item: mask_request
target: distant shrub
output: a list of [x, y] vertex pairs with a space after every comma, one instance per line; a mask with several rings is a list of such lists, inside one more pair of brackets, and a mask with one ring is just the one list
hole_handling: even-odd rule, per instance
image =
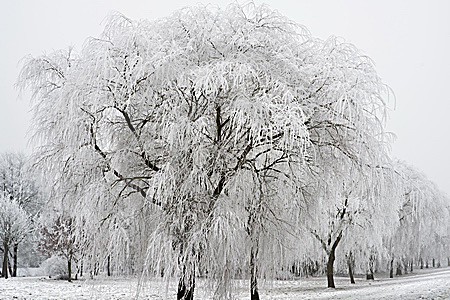
[[66, 277], [68, 273], [67, 266], [67, 261], [63, 258], [59, 256], [51, 256], [51, 257], [42, 262], [41, 267], [44, 271], [46, 275], [51, 276], [66, 275]]

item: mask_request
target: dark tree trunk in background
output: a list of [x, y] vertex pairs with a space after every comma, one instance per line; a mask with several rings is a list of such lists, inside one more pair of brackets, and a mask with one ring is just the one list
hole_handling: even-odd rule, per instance
[[3, 258], [2, 273], [2, 277], [6, 279], [8, 278], [8, 256], [9, 250], [8, 243], [4, 242], [3, 245], [3, 249], [4, 253]]
[[415, 260], [411, 259], [410, 264], [410, 271], [412, 274], [413, 271], [413, 267], [414, 261]]
[[18, 249], [18, 245], [19, 244], [15, 243], [13, 249], [13, 262], [12, 277], [17, 277], [17, 263]]
[[425, 267], [425, 268], [429, 268], [428, 260], [426, 260]]
[[353, 255], [351, 251], [350, 251], [347, 256], [347, 260], [349, 275], [351, 284], [355, 284], [353, 269], [354, 261]]
[[406, 275], [408, 271], [408, 260], [404, 259], [403, 261], [404, 273]]
[[374, 280], [374, 274], [372, 269], [371, 271], [369, 271], [366, 275], [366, 280]]
[[374, 280], [374, 264], [375, 258], [372, 254], [369, 258], [369, 266], [368, 270], [366, 274], [366, 280]]
[[69, 255], [68, 259], [67, 263], [68, 261], [68, 281], [71, 282], [72, 282], [72, 278], [71, 275], [72, 277], [71, 269], [72, 261], [72, 257], [73, 256]]
[[250, 284], [250, 299], [253, 300], [260, 300], [259, 296], [257, 282], [258, 271], [257, 266], [257, 262], [256, 264], [258, 251], [258, 246], [252, 246], [251, 250], [250, 259], [250, 269], [251, 273]]
[[391, 278], [395, 277], [393, 275], [393, 267], [394, 259], [391, 259], [390, 262], [390, 268], [389, 277]]
[[12, 270], [11, 261], [11, 257], [8, 257], [8, 268], [10, 276], [12, 275]]
[[422, 257], [418, 260], [420, 260], [420, 268], [423, 269], [423, 261]]
[[80, 272], [80, 277], [84, 276], [83, 275], [83, 261], [81, 261]]
[[348, 265], [350, 280], [351, 284], [355, 284], [354, 276], [353, 272], [352, 263], [351, 261], [348, 261]]
[[397, 263], [397, 267], [396, 274], [398, 276], [402, 275], [402, 271], [401, 264], [399, 263]]
[[450, 257], [447, 258], [448, 265], [450, 268]]
[[110, 255], [108, 255], [107, 260], [107, 276], [111, 276], [110, 265]]
[[177, 300], [192, 300], [194, 299], [195, 279], [195, 275], [194, 273], [190, 274], [186, 274], [186, 267], [183, 267], [183, 272], [180, 278], [178, 286], [177, 296]]
[[434, 269], [435, 265], [435, 258], [433, 258], [432, 261], [432, 266]]

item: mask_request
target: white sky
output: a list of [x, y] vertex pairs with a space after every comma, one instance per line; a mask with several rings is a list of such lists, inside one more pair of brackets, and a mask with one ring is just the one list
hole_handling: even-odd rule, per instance
[[[396, 96], [396, 109], [390, 115], [387, 129], [398, 135], [393, 147], [393, 155], [413, 164], [423, 171], [450, 195], [450, 98], [446, 92], [450, 84], [450, 0], [425, 0], [421, 1], [389, 0], [364, 1], [360, 0], [300, 0], [296, 1], [279, 0], [275, 1], [254, 1], [258, 4], [264, 2], [296, 22], [305, 25], [313, 35], [324, 39], [331, 35], [341, 36], [362, 50], [375, 61], [378, 72], [385, 82], [393, 89]], [[166, 16], [175, 10], [195, 3], [187, 0], [145, 1], [106, 1], [84, 0], [71, 1], [55, 0], [26, 1], [0, 0], [2, 11], [0, 22], [0, 152], [14, 150], [31, 151], [27, 145], [27, 130], [30, 126], [27, 94], [20, 100], [14, 86], [20, 67], [19, 60], [29, 54], [36, 56], [73, 45], [78, 51], [88, 36], [98, 36], [102, 31], [102, 20], [113, 11], [118, 11], [132, 19], [153, 19]], [[206, 0], [202, 3], [225, 5], [230, 1]]]

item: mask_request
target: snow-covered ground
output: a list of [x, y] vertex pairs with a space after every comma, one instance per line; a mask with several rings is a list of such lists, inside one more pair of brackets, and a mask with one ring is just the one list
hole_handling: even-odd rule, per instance
[[[355, 285], [349, 284], [347, 278], [336, 277], [336, 289], [325, 289], [326, 281], [325, 277], [320, 277], [291, 281], [276, 281], [261, 288], [261, 299], [268, 299], [413, 299], [450, 299], [450, 267], [430, 270], [419, 270], [412, 274], [392, 279], [386, 278], [373, 281], [367, 281], [363, 279], [358, 279]], [[133, 278], [106, 278], [91, 280], [79, 280], [72, 283], [41, 277], [21, 277], [4, 280], [0, 278], [0, 299], [132, 299], [136, 297], [137, 279]], [[142, 286], [139, 299], [175, 299], [175, 281], [168, 286], [165, 282], [155, 281], [148, 281]], [[197, 284], [196, 299], [202, 300], [213, 298], [204, 292], [204, 281], [199, 280]], [[243, 282], [236, 290], [236, 299], [248, 299], [247, 283]]]

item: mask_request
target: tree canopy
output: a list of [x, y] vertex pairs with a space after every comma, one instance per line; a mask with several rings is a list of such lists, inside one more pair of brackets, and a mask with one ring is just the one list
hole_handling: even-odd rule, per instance
[[[101, 37], [88, 39], [79, 53], [69, 49], [25, 60], [18, 85], [33, 92], [33, 121], [36, 164], [52, 185], [51, 195], [75, 220], [78, 243], [93, 260], [105, 261], [105, 254], [97, 249], [108, 249], [107, 256], [117, 262], [136, 261], [128, 270], [154, 275], [179, 278], [178, 299], [192, 299], [196, 275], [206, 274], [213, 282], [215, 297], [230, 297], [232, 278], [250, 276], [251, 299], [259, 299], [257, 278], [277, 278], [311, 247], [297, 242], [307, 234], [318, 240], [334, 264], [336, 247], [344, 236], [346, 251], [375, 247], [378, 252], [383, 247], [380, 235], [384, 228], [397, 226], [396, 214], [402, 202], [403, 185], [397, 185], [396, 169], [389, 156], [389, 136], [384, 129], [389, 91], [377, 74], [372, 61], [352, 45], [334, 36], [324, 41], [311, 36], [306, 29], [265, 6], [231, 4], [225, 9], [206, 7], [187, 8], [163, 19], [134, 21], [117, 14], [110, 16]], [[366, 227], [381, 220], [381, 225], [372, 227], [375, 241], [355, 245], [348, 241], [360, 232], [355, 226]], [[385, 218], [380, 217], [390, 204], [393, 212]]]

